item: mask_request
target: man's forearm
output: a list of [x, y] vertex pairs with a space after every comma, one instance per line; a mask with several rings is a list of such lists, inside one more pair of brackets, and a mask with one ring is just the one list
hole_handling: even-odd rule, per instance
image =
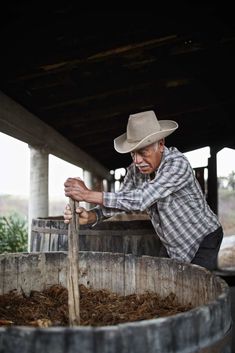
[[84, 200], [85, 202], [101, 205], [103, 205], [103, 194], [104, 193], [100, 192], [89, 190], [86, 194]]

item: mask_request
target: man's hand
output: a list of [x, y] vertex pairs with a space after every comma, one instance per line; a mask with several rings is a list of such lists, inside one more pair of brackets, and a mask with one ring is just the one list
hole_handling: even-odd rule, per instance
[[90, 203], [96, 204], [100, 204], [100, 206], [103, 202], [103, 196], [102, 192], [95, 191], [88, 189], [83, 181], [78, 177], [74, 178], [69, 178], [65, 181], [64, 186], [65, 196], [69, 197], [75, 201], [79, 201], [77, 202], [84, 201]]
[[[79, 224], [84, 225], [89, 223], [93, 223], [93, 216], [92, 218], [91, 214], [89, 218], [89, 213], [91, 213], [91, 211], [88, 211], [82, 207], [78, 207], [77, 209], [76, 207], [76, 213], [79, 214]], [[67, 205], [66, 206], [64, 212], [64, 223], [69, 224], [72, 218], [72, 212], [69, 204]], [[94, 220], [96, 216], [95, 215]]]
[[64, 186], [65, 196], [72, 198], [73, 200], [80, 201], [85, 201], [90, 190], [86, 187], [85, 183], [78, 177], [74, 178], [69, 178], [65, 181]]

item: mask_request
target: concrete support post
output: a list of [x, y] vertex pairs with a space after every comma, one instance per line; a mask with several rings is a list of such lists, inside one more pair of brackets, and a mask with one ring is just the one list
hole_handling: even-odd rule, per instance
[[[86, 170], [83, 170], [83, 179], [85, 184], [88, 188], [93, 190], [94, 188], [93, 178], [92, 173]], [[93, 206], [94, 205], [84, 202], [83, 201], [82, 206], [83, 206], [88, 210], [92, 208]]]
[[48, 154], [45, 150], [40, 148], [36, 148], [32, 146], [29, 146], [30, 150], [30, 192], [28, 214], [28, 223], [29, 227], [28, 238], [28, 249], [30, 249], [31, 227], [31, 223], [33, 218], [43, 217], [47, 217], [48, 215], [49, 204], [48, 199]]

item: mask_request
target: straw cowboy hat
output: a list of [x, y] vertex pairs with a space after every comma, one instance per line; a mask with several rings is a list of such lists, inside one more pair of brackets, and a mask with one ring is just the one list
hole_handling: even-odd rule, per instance
[[147, 146], [171, 134], [178, 128], [178, 124], [174, 121], [170, 120], [158, 120], [154, 112], [155, 111], [145, 111], [140, 113], [134, 114], [129, 116], [127, 127], [127, 132], [114, 139], [114, 147], [117, 152], [122, 153], [127, 153]]

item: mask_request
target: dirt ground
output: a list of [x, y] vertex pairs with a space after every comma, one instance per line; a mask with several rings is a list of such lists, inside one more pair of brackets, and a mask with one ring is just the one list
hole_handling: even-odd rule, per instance
[[[183, 306], [178, 303], [176, 297], [173, 293], [165, 298], [160, 298], [157, 294], [147, 292], [141, 295], [134, 294], [126, 296], [118, 295], [107, 290], [95, 290], [89, 289], [80, 284], [80, 313], [81, 325], [102, 326], [113, 325], [121, 323], [136, 321], [174, 315], [180, 312], [188, 311], [193, 307], [189, 304], [188, 306]], [[14, 290], [8, 293], [0, 296], [0, 326], [23, 325], [38, 327], [63, 326], [68, 326], [68, 294], [67, 289], [59, 285], [55, 285], [43, 291], [31, 291], [30, 295], [26, 296], [23, 292], [19, 293]]]

